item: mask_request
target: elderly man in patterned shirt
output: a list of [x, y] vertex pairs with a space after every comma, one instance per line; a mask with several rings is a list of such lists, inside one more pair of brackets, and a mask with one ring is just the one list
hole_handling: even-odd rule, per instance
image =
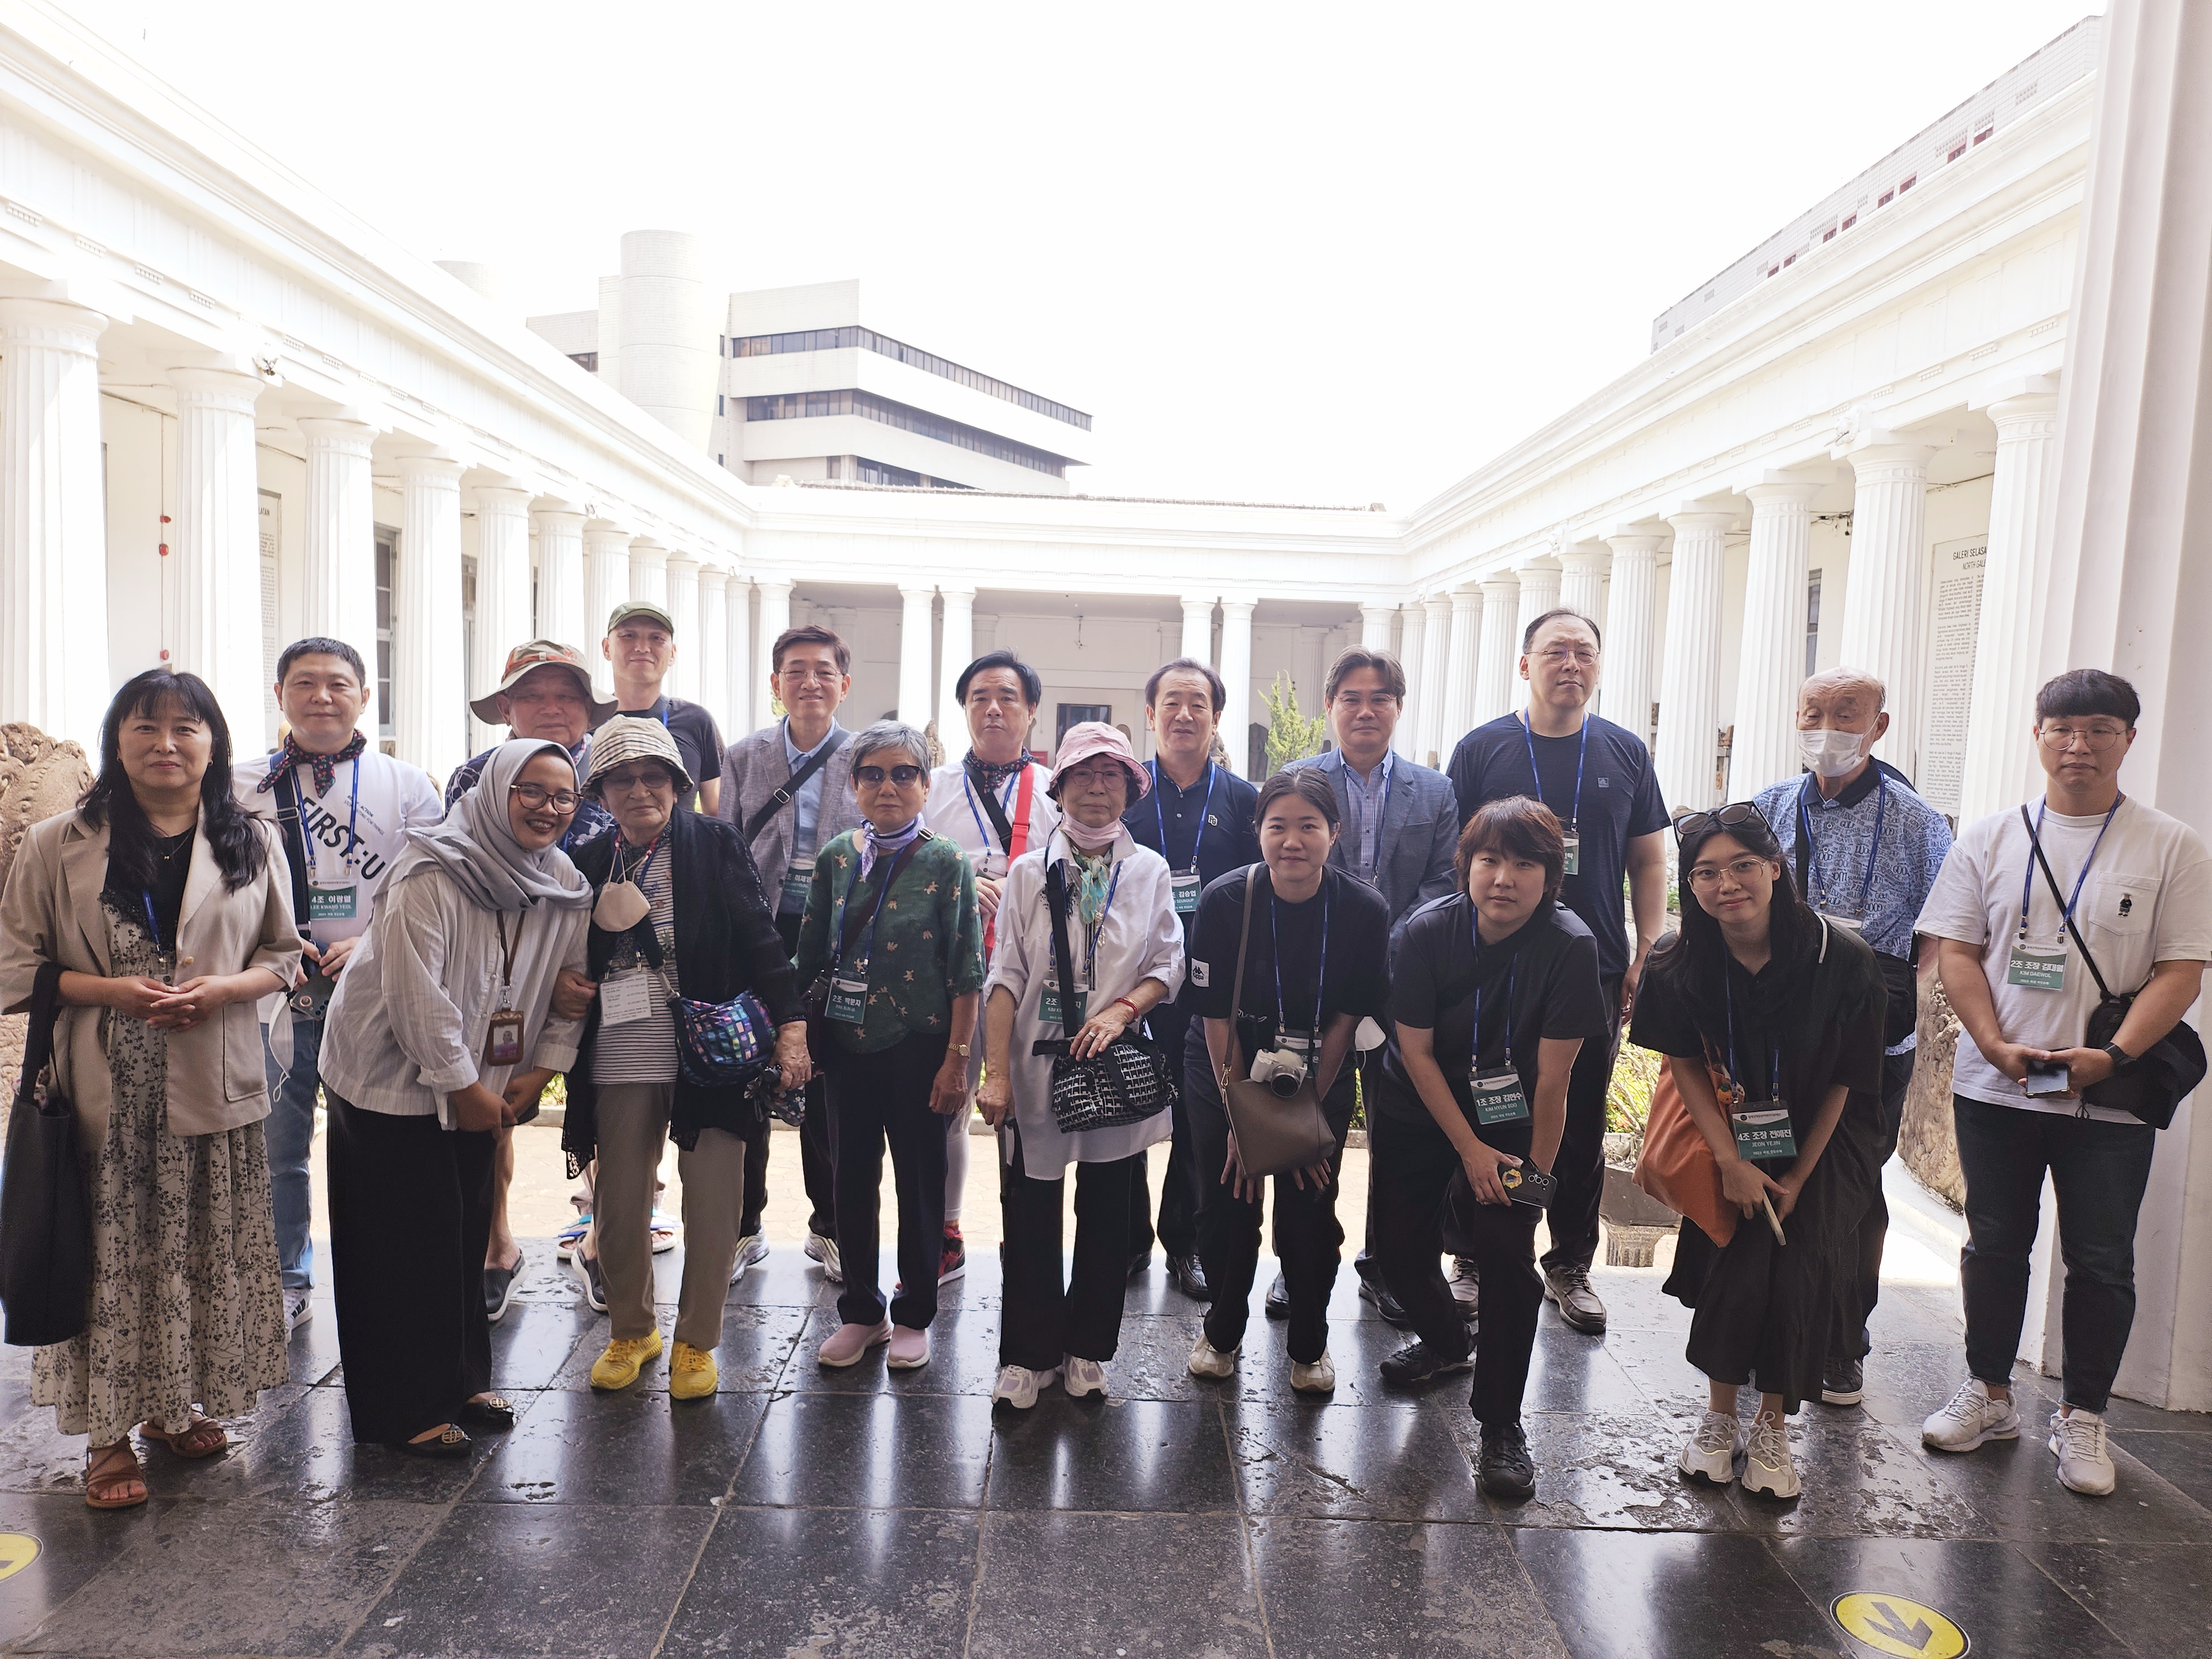
[[[1806, 679], [1798, 694], [1796, 721], [1803, 773], [1760, 789], [1754, 799], [1777, 835], [1805, 901], [1835, 925], [1856, 932], [1877, 954], [1890, 994], [1881, 1109], [1881, 1159], [1885, 1163], [1895, 1148], [1916, 1051], [1917, 939], [1912, 929], [1954, 840], [1946, 817], [1914, 791], [1908, 778], [1869, 753], [1888, 729], [1885, 686], [1867, 671], [1838, 666]], [[1829, 1405], [1850, 1406], [1862, 1399], [1864, 1358], [1872, 1346], [1866, 1322], [1876, 1302], [1889, 1212], [1879, 1188], [1858, 1229], [1856, 1296], [1847, 1295], [1835, 1310], [1821, 1398]]]

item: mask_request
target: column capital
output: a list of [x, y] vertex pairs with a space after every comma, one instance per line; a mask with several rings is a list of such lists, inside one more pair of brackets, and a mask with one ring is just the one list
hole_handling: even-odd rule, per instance
[[372, 423], [342, 414], [322, 414], [295, 416], [295, 422], [312, 447], [332, 451], [360, 459], [369, 458], [377, 429]]
[[1362, 603], [1358, 608], [1363, 622], [1371, 622], [1378, 624], [1386, 623], [1395, 617], [1399, 607], [1395, 605]]
[[753, 578], [754, 585], [763, 595], [773, 599], [787, 599], [796, 586], [792, 579], [779, 573], [764, 573]]
[[1540, 579], [1545, 574], [1558, 574], [1565, 568], [1560, 558], [1554, 550], [1531, 555], [1516, 561], [1511, 568], [1517, 579], [1534, 575]]
[[1210, 594], [1203, 596], [1184, 594], [1180, 597], [1180, 602], [1186, 610], [1202, 608], [1210, 613], [1216, 603], [1218, 596]]
[[665, 545], [645, 538], [633, 538], [629, 542], [630, 556], [635, 563], [666, 563], [671, 556], [670, 550]]
[[1610, 561], [1611, 552], [1609, 549], [1577, 546], [1563, 550], [1559, 556], [1563, 573], [1601, 569]]
[[1620, 526], [1602, 538], [1617, 556], [1624, 553], [1655, 553], [1666, 538], [1664, 530], [1641, 525]]
[[1693, 503], [1668, 516], [1667, 522], [1673, 526], [1678, 537], [1685, 535], [1725, 535], [1735, 525], [1738, 514], [1734, 509], [1716, 509]]
[[903, 600], [911, 601], [917, 599], [934, 599], [938, 590], [936, 584], [933, 581], [927, 583], [900, 583], [897, 589]]
[[1520, 584], [1518, 578], [1508, 574], [1495, 574], [1482, 580], [1479, 586], [1481, 595], [1486, 600], [1501, 600], [1517, 598]]
[[1447, 618], [1450, 613], [1454, 601], [1452, 594], [1447, 591], [1437, 591], [1429, 594], [1420, 603], [1423, 609], [1431, 618]]
[[1859, 479], [1886, 476], [1900, 477], [1909, 473], [1923, 474], [1936, 450], [1933, 446], [1903, 441], [1887, 432], [1868, 434], [1869, 441], [1839, 450], [1840, 458], [1849, 460]]
[[111, 320], [106, 313], [67, 301], [34, 298], [0, 297], [0, 339], [85, 355], [96, 355], [97, 338]]
[[948, 605], [957, 603], [972, 605], [977, 591], [975, 586], [971, 583], [956, 580], [949, 581], [939, 581], [937, 590]]
[[671, 577], [683, 576], [696, 580], [702, 574], [705, 568], [701, 562], [680, 554], [672, 554], [667, 562], [667, 568]]
[[623, 552], [629, 552], [631, 538], [629, 533], [620, 526], [611, 521], [596, 518], [587, 518], [584, 528], [586, 538], [601, 545], [617, 544]]
[[1996, 425], [2000, 442], [2031, 439], [2054, 438], [2057, 435], [2059, 400], [2056, 393], [2028, 393], [2003, 398], [1990, 404], [1985, 411]]
[[1224, 619], [1232, 617], [1249, 618], [1255, 608], [1257, 599], [1225, 595], [1219, 602], [1223, 609]]
[[1486, 588], [1462, 588], [1452, 591], [1449, 596], [1449, 606], [1451, 612], [1456, 615], [1473, 611], [1484, 605], [1487, 597]]
[[258, 397], [266, 386], [258, 375], [226, 364], [178, 363], [167, 368], [167, 380], [181, 398], [198, 404], [249, 415], [255, 411]]
[[702, 564], [697, 568], [696, 579], [703, 592], [726, 586], [732, 574], [722, 567]]
[[465, 468], [462, 462], [441, 449], [404, 452], [394, 458], [399, 468], [404, 483], [459, 490], [460, 477]]
[[1736, 491], [1752, 501], [1755, 514], [1762, 505], [1794, 502], [1809, 502], [1820, 490], [1834, 482], [1832, 477], [1809, 477], [1803, 473], [1788, 470], [1766, 470], [1747, 478], [1737, 486]]
[[521, 516], [528, 514], [533, 494], [527, 487], [511, 484], [485, 484], [469, 486], [471, 497], [480, 512]]

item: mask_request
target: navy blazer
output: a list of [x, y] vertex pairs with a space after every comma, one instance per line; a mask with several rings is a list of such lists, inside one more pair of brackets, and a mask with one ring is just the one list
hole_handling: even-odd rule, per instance
[[[1454, 788], [1445, 775], [1398, 755], [1380, 832], [1376, 884], [1389, 905], [1393, 928], [1418, 905], [1455, 891], [1456, 881], [1454, 862], [1461, 823]], [[1351, 840], [1351, 811], [1342, 752], [1334, 749], [1291, 763], [1291, 768], [1316, 767], [1328, 777], [1344, 827], [1330, 857], [1330, 864], [1356, 876], [1357, 849]]]

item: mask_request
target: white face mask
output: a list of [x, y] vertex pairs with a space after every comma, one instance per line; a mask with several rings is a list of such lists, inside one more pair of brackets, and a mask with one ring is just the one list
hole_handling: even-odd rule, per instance
[[1866, 734], [1820, 729], [1799, 731], [1796, 734], [1802, 764], [1819, 775], [1833, 778], [1848, 773], [1863, 761], [1862, 746], [1868, 741]]

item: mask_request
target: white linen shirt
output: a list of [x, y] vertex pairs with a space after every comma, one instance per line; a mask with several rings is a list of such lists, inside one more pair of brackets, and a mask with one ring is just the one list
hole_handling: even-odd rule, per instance
[[[995, 990], [1003, 986], [1016, 1000], [1010, 1081], [1015, 1120], [1019, 1128], [1020, 1173], [1042, 1181], [1061, 1178], [1068, 1163], [1103, 1163], [1125, 1158], [1170, 1136], [1172, 1114], [1165, 1110], [1135, 1124], [1064, 1135], [1055, 1125], [1048, 1105], [1052, 1059], [1031, 1054], [1035, 1041], [1064, 1036], [1060, 1024], [1042, 1021], [1038, 1013], [1054, 952], [1050, 909], [1043, 892], [1047, 854], [1067, 860], [1065, 837], [1054, 836], [1012, 864], [998, 917], [997, 944], [984, 993], [986, 1010]], [[1136, 843], [1125, 828], [1110, 850], [1120, 879], [1097, 945], [1094, 982], [1088, 988], [1087, 1010], [1102, 1008], [1149, 978], [1161, 981], [1171, 1000], [1183, 980], [1185, 950], [1181, 921], [1174, 910], [1170, 868], [1159, 854]], [[1087, 952], [1080, 916], [1070, 907], [1070, 944], [1077, 978], [1083, 979]], [[1002, 1157], [1012, 1163], [1014, 1138], [1001, 1134]], [[1078, 886], [1071, 864], [1069, 890], [1072, 899]]]
[[[1006, 859], [979, 794], [973, 793], [963, 763], [957, 762], [933, 770], [921, 817], [926, 827], [947, 838], [966, 855], [979, 878], [1001, 878], [1006, 872]], [[1041, 848], [1061, 817], [1047, 792], [1051, 773], [1042, 765], [1031, 765], [1031, 807], [1025, 848], [1030, 852]], [[1019, 791], [1020, 774], [1014, 775], [1000, 792], [1001, 805], [1012, 825]]]

